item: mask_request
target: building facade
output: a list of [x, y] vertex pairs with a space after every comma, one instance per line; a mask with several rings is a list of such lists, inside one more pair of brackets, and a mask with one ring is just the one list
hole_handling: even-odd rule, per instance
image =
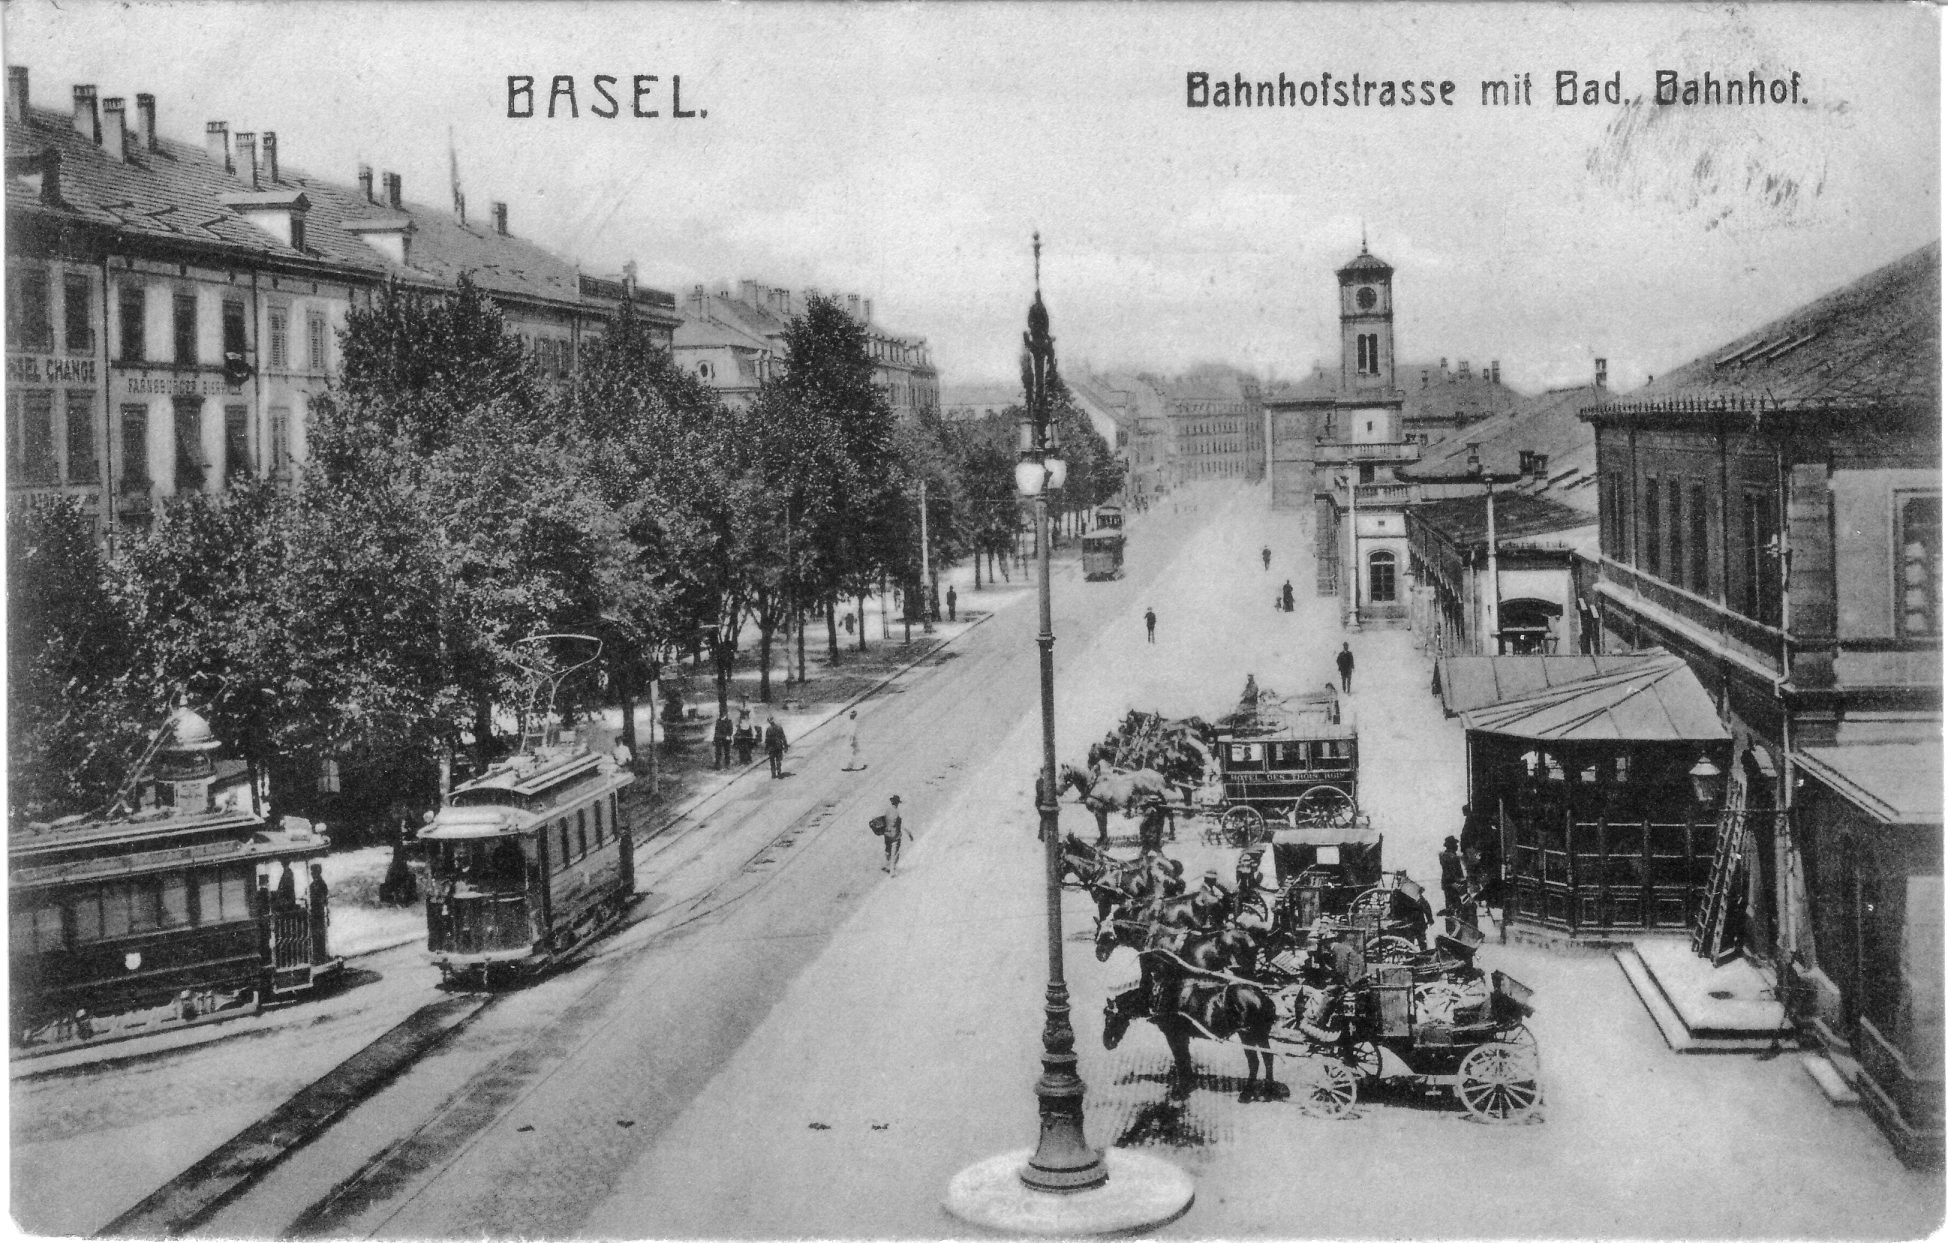
[[[815, 289], [796, 296], [790, 290], [744, 279], [733, 293], [727, 285], [713, 294], [697, 284], [682, 306], [682, 321], [675, 334], [675, 361], [717, 390], [728, 404], [747, 406], [764, 379], [780, 373], [785, 357], [785, 330]], [[868, 350], [875, 364], [875, 380], [896, 416], [911, 417], [923, 410], [940, 410], [940, 382], [925, 338], [894, 332], [875, 321], [872, 300], [848, 294], [833, 296], [866, 332]]]
[[1594, 604], [1605, 652], [1662, 647], [1684, 658], [1714, 698], [1735, 742], [1733, 764], [1746, 883], [1738, 889], [1744, 952], [1775, 976], [1796, 1020], [1831, 1053], [1907, 1156], [1940, 1154], [1942, 1116], [1941, 805], [1940, 251], [1937, 242], [1661, 378], [1626, 401], [1593, 406], [1601, 522]]
[[189, 491], [222, 491], [242, 476], [284, 478], [307, 457], [309, 408], [338, 370], [338, 335], [352, 306], [368, 304], [388, 280], [432, 292], [450, 289], [464, 272], [492, 297], [548, 376], [566, 377], [583, 343], [626, 297], [666, 344], [677, 322], [672, 295], [583, 275], [572, 264], [508, 233], [505, 205], [495, 204], [490, 225], [469, 224], [462, 201], [451, 210], [409, 204], [394, 174], [377, 185], [366, 168], [352, 187], [307, 175], [282, 162], [275, 132], [232, 134], [224, 121], [207, 122], [201, 147], [162, 135], [155, 96], [99, 98], [94, 85], [74, 86], [69, 112], [34, 108], [27, 69], [9, 66], [6, 97], [9, 506], [27, 506], [64, 494], [76, 497], [104, 540], [146, 529], [166, 498]]

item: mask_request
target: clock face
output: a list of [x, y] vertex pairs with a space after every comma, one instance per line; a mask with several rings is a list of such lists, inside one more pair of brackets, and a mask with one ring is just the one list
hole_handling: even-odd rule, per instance
[[1356, 293], [1356, 301], [1359, 308], [1363, 310], [1371, 310], [1377, 301], [1377, 295], [1372, 287], [1361, 287]]

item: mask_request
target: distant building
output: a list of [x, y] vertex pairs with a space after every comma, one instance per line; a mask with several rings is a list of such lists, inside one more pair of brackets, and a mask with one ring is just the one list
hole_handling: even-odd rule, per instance
[[[712, 294], [702, 285], [695, 286], [681, 308], [683, 321], [675, 335], [674, 356], [677, 363], [715, 388], [727, 403], [742, 405], [753, 399], [762, 380], [778, 373], [785, 360], [785, 330], [814, 290], [795, 295], [792, 291], [744, 279], [733, 294], [727, 286]], [[872, 300], [850, 293], [835, 298], [866, 332], [868, 349], [875, 363], [875, 380], [896, 416], [941, 408], [939, 382], [925, 338], [896, 333], [875, 322]]]
[[1591, 587], [1606, 653], [1662, 647], [1684, 658], [1716, 701], [1734, 740], [1728, 819], [1742, 862], [1733, 894], [1744, 952], [1768, 974], [1804, 1031], [1820, 1043], [1909, 1161], [1939, 1161], [1943, 1136], [1941, 322], [1940, 247], [1938, 241], [1666, 375], [1624, 400], [1591, 405], [1600, 493], [1600, 571]]
[[942, 418], [947, 421], [974, 420], [990, 416], [1004, 416], [1012, 409], [1020, 407], [1025, 399], [1019, 382], [984, 384], [960, 384], [943, 386], [940, 391], [940, 406]]
[[1122, 438], [1118, 450], [1126, 464], [1125, 497], [1130, 500], [1156, 496], [1167, 488], [1173, 449], [1171, 418], [1165, 401], [1153, 379], [1130, 373], [1116, 372], [1065, 377], [1078, 396], [1086, 393], [1091, 404], [1107, 413], [1117, 425]]
[[1171, 428], [1170, 477], [1175, 483], [1223, 479], [1254, 482], [1263, 477], [1263, 406], [1260, 385], [1254, 377], [1225, 366], [1205, 366], [1178, 377], [1151, 379], [1152, 386], [1162, 399]]

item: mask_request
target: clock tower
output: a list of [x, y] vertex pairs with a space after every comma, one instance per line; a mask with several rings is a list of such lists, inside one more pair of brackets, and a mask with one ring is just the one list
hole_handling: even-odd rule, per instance
[[1341, 391], [1349, 397], [1387, 398], [1393, 396], [1395, 359], [1393, 331], [1392, 267], [1369, 253], [1363, 244], [1360, 254], [1338, 270], [1342, 355]]

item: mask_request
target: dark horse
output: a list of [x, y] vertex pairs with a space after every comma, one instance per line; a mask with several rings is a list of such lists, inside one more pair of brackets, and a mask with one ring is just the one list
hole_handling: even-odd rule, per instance
[[1183, 864], [1156, 854], [1128, 861], [1119, 860], [1084, 843], [1072, 833], [1064, 837], [1061, 855], [1061, 874], [1064, 879], [1072, 877], [1089, 889], [1098, 907], [1098, 924], [1119, 904], [1140, 901], [1156, 896], [1174, 896], [1184, 891]]
[[1180, 1099], [1188, 1095], [1194, 1076], [1188, 1042], [1194, 1037], [1227, 1040], [1236, 1035], [1245, 1048], [1249, 1078], [1238, 1099], [1246, 1103], [1261, 1096], [1257, 1073], [1262, 1060], [1264, 1071], [1263, 1099], [1277, 1099], [1280, 1093], [1274, 1074], [1274, 1054], [1270, 1052], [1270, 1032], [1277, 1016], [1273, 1000], [1255, 985], [1184, 975], [1162, 989], [1161, 998], [1152, 998], [1155, 990], [1137, 986], [1110, 999], [1105, 1005], [1103, 1041], [1106, 1049], [1116, 1049], [1133, 1019], [1148, 1018], [1164, 1036], [1173, 1057], [1171, 1096]]

